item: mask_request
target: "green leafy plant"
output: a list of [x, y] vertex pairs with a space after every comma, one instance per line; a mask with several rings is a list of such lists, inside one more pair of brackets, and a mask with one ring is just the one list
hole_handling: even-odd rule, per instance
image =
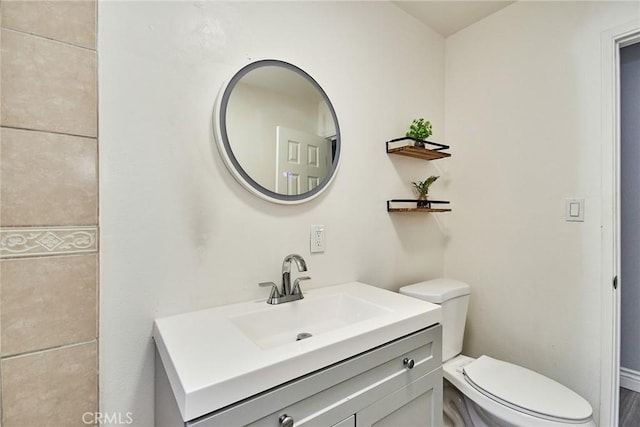
[[423, 140], [432, 135], [432, 126], [431, 122], [422, 118], [413, 120], [405, 136]]
[[431, 176], [424, 181], [412, 182], [412, 183], [420, 199], [425, 199], [427, 198], [430, 186], [440, 177], [438, 176]]

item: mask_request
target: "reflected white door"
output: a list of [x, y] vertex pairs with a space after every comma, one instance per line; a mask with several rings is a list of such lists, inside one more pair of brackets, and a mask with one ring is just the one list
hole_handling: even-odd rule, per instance
[[280, 194], [296, 195], [308, 192], [317, 186], [329, 173], [331, 162], [331, 156], [330, 141], [317, 135], [277, 125], [276, 176], [276, 192]]

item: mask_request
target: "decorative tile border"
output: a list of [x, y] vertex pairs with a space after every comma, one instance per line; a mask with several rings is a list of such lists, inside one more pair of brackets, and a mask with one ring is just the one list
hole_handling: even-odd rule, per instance
[[19, 228], [8, 227], [0, 229], [0, 259], [54, 255], [59, 255], [97, 252], [97, 241], [98, 231], [97, 227], [31, 227]]

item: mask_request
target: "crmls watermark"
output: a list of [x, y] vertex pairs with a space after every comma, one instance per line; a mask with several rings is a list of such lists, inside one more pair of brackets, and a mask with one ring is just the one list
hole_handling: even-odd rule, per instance
[[104, 412], [85, 412], [82, 416], [82, 422], [87, 425], [129, 425], [133, 424], [133, 412], [128, 412], [123, 413], [121, 412], [114, 412], [110, 413]]

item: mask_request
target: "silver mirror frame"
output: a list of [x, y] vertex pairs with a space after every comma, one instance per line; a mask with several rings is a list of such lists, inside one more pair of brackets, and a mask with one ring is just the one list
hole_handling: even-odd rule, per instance
[[[335, 110], [325, 91], [310, 75], [298, 67], [287, 62], [271, 59], [266, 59], [253, 62], [240, 68], [229, 81], [224, 84], [216, 100], [213, 117], [214, 136], [218, 150], [227, 168], [235, 179], [249, 192], [261, 198], [274, 203], [285, 204], [298, 204], [310, 201], [324, 192], [334, 180], [339, 166], [341, 154], [341, 137], [339, 124]], [[326, 103], [335, 124], [336, 136], [335, 153], [329, 173], [314, 190], [297, 195], [286, 195], [278, 193], [264, 187], [254, 180], [244, 169], [234, 154], [229, 141], [226, 124], [226, 114], [229, 98], [234, 88], [243, 77], [250, 72], [259, 68], [272, 66], [279, 67], [292, 71], [305, 78], [319, 93]]]

